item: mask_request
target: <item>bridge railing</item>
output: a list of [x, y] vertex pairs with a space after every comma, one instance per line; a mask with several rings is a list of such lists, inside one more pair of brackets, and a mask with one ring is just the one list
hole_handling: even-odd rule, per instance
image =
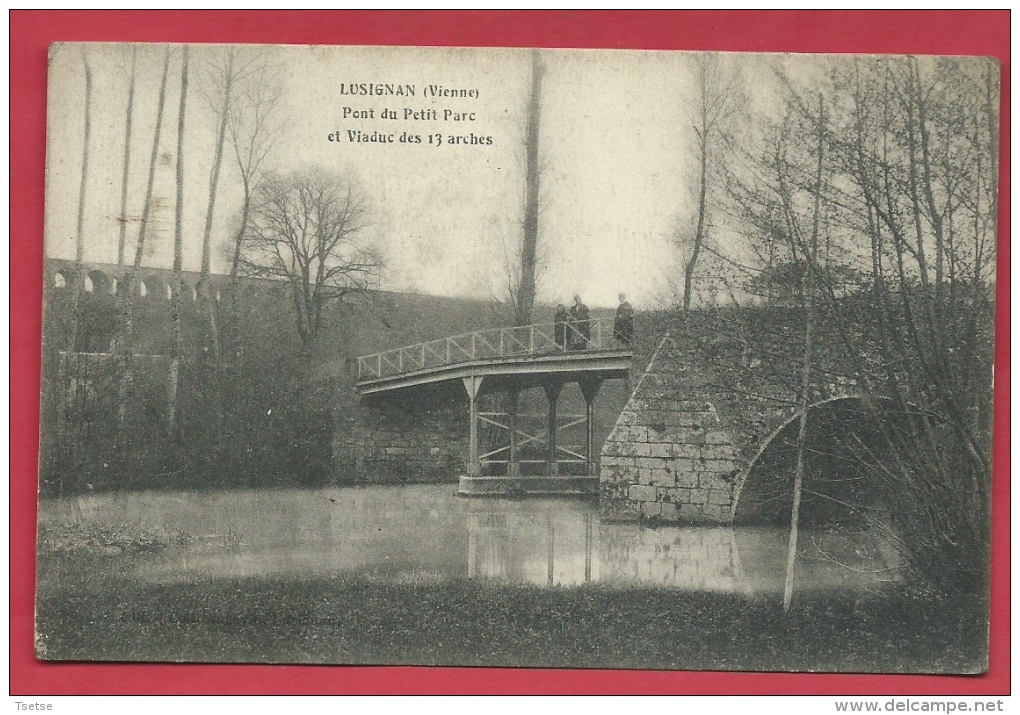
[[594, 319], [581, 323], [547, 323], [482, 330], [415, 344], [365, 356], [358, 357], [358, 380], [376, 379], [466, 362], [507, 357], [551, 355], [565, 352], [621, 349], [625, 347], [614, 340], [612, 319]]

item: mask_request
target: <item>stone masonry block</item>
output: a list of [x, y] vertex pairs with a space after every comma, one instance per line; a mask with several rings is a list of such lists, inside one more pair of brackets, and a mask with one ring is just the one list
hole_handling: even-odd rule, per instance
[[664, 503], [660, 503], [660, 515], [663, 520], [670, 521], [677, 521], [679, 512], [676, 504], [663, 502]]
[[616, 442], [637, 442], [646, 441], [647, 435], [647, 431], [645, 427], [634, 425], [627, 425], [622, 427], [618, 427], [612, 434], [612, 440]]
[[672, 455], [677, 458], [690, 459], [695, 459], [701, 456], [701, 447], [698, 445], [682, 443], [675, 443], [671, 445]]
[[726, 491], [730, 491], [730, 486], [722, 474], [707, 472], [699, 474], [699, 484], [702, 489], [716, 489]]
[[667, 459], [672, 457], [672, 445], [667, 443], [651, 443], [646, 446], [648, 446], [649, 456], [662, 459]]
[[699, 488], [699, 482], [697, 473], [689, 471], [675, 473], [675, 483], [678, 487], [682, 487], [690, 490]]
[[654, 502], [656, 499], [656, 489], [654, 486], [640, 485], [631, 485], [631, 486], [628, 492], [628, 499], [633, 501], [650, 502]]
[[703, 512], [705, 520], [720, 523], [725, 523], [729, 521], [731, 517], [729, 508], [723, 505], [711, 504], [706, 504]]
[[636, 447], [636, 443], [632, 442], [613, 441], [608, 443], [603, 452], [616, 456], [634, 456], [637, 452]]
[[680, 504], [678, 517], [683, 520], [696, 522], [704, 520], [704, 511], [699, 505], [691, 503]]
[[723, 506], [729, 506], [731, 503], [731, 498], [728, 491], [718, 490], [708, 490], [708, 503]]
[[728, 445], [711, 444], [707, 444], [702, 447], [702, 455], [705, 459], [712, 460], [731, 460], [735, 458], [735, 451], [732, 446]]
[[731, 459], [708, 459], [705, 463], [705, 470], [708, 471], [720, 474], [730, 474], [738, 469], [737, 463]]
[[692, 473], [698, 470], [698, 466], [696, 460], [688, 459], [678, 458], [674, 459], [668, 460], [667, 464], [674, 473], [681, 474], [685, 474]]
[[675, 475], [672, 473], [664, 469], [657, 470], [650, 470], [650, 483], [656, 486], [665, 487], [673, 487], [676, 483]]
[[732, 441], [729, 435], [725, 431], [719, 430], [710, 430], [706, 432], [705, 437], [706, 444], [717, 445], [730, 444]]
[[658, 517], [661, 513], [661, 504], [657, 502], [642, 502], [641, 507], [642, 515], [646, 517]]

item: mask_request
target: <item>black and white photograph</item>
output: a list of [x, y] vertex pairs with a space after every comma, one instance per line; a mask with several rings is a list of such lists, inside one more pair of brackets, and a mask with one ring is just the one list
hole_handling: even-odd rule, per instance
[[54, 43], [49, 49], [35, 648], [39, 660], [861, 673], [979, 674], [988, 670], [1000, 72], [996, 59], [958, 56], [775, 54], [512, 48]]

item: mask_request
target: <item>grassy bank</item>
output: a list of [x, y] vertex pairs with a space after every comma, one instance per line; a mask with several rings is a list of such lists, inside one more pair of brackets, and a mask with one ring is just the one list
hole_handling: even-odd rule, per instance
[[132, 524], [98, 524], [86, 521], [74, 521], [65, 523], [45, 523], [40, 525], [37, 538], [37, 553], [41, 558], [86, 560], [102, 556], [116, 556], [123, 553], [134, 554], [158, 552], [172, 545], [186, 544], [192, 537], [184, 531], [153, 527], [147, 528]]
[[598, 585], [550, 589], [423, 578], [397, 583], [355, 575], [317, 580], [219, 579], [168, 585], [147, 585], [117, 576], [50, 580], [39, 596], [37, 623], [40, 656], [52, 659], [223, 662], [264, 662], [680, 669], [801, 670], [868, 672], [974, 672], [983, 669], [987, 634], [983, 614], [987, 606], [978, 599], [915, 600], [902, 592], [861, 600], [844, 597], [801, 596], [791, 614], [784, 614], [778, 602], [726, 595], [685, 593], [668, 590], [620, 590]]

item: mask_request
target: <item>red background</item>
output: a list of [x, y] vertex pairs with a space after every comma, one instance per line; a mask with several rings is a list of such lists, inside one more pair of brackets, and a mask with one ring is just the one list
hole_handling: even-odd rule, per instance
[[[11, 694], [514, 693], [841, 694], [1004, 694], [1009, 692], [1009, 84], [1009, 11], [782, 11], [612, 12], [522, 11], [418, 12], [394, 11], [240, 12], [178, 11], [88, 12], [16, 11], [10, 13], [11, 191], [11, 571], [10, 690]], [[47, 47], [53, 41], [232, 42], [299, 44], [356, 44], [571, 47], [759, 51], [909, 53], [984, 55], [998, 57], [1003, 69], [996, 392], [994, 460], [993, 566], [990, 671], [980, 677], [841, 675], [441, 668], [165, 665], [46, 663], [33, 659], [34, 540], [37, 472]]]

